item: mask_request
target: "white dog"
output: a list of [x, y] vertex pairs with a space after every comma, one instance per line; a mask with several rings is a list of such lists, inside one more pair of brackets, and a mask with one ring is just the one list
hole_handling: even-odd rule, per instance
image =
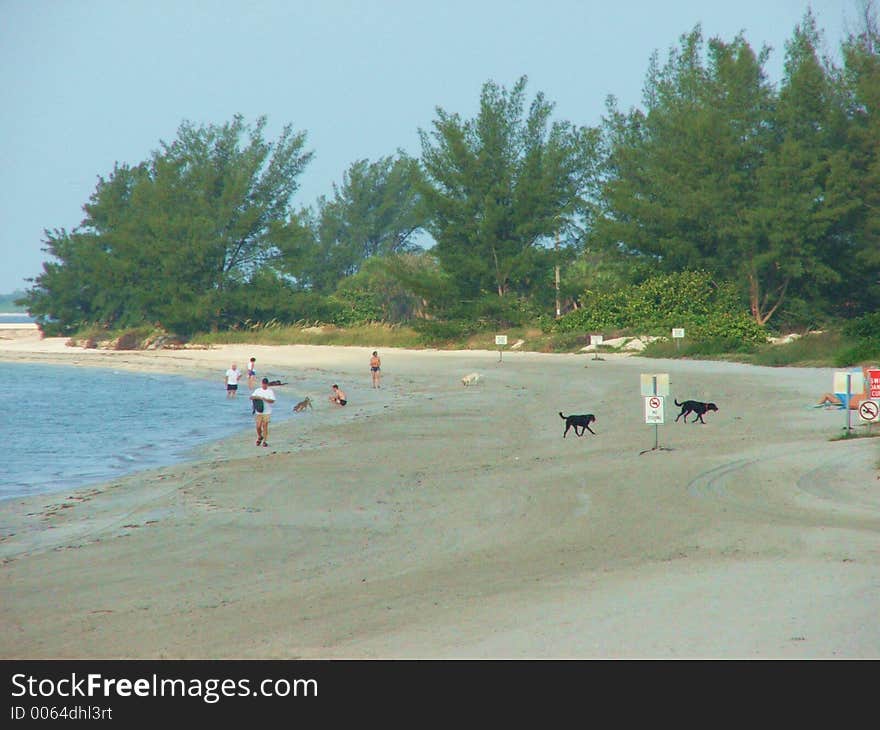
[[465, 386], [473, 385], [479, 381], [481, 377], [479, 373], [473, 372], [462, 377], [461, 380], [462, 384]]

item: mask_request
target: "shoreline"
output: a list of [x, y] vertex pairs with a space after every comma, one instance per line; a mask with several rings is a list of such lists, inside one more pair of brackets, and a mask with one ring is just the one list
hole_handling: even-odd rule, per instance
[[[593, 362], [589, 355], [511, 353], [499, 364], [497, 351], [382, 350], [382, 389], [370, 389], [367, 347], [221, 345], [207, 350], [85, 351], [35, 337], [7, 336], [0, 326], [0, 360], [106, 367], [219, 378], [231, 362], [256, 357], [258, 376], [273, 370], [339, 380], [351, 405], [334, 409], [319, 392], [313, 414], [278, 425], [268, 454], [236, 436], [208, 445], [196, 459], [75, 490], [0, 502], [0, 579], [3, 658], [871, 658], [880, 656], [880, 477], [875, 439], [831, 440], [841, 426], [839, 415], [810, 407], [832, 381], [829, 369], [765, 368], [733, 363], [652, 360], [626, 355]], [[638, 376], [657, 371], [670, 373], [672, 395], [718, 402], [706, 425], [673, 422], [678, 409], [668, 406], [655, 452], [653, 427], [645, 424]], [[559, 413], [594, 412], [596, 435], [563, 438]], [[477, 386], [463, 387], [459, 378], [475, 370], [483, 375]]]

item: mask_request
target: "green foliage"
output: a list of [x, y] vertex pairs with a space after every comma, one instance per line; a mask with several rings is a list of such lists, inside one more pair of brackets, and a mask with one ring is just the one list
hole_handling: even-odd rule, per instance
[[843, 326], [843, 333], [849, 336], [865, 340], [875, 340], [880, 339], [880, 310], [846, 322]]
[[439, 346], [460, 341], [476, 331], [476, 327], [473, 322], [457, 320], [417, 320], [412, 323], [413, 328], [418, 334], [420, 343], [427, 346]]
[[254, 274], [250, 281], [233, 286], [225, 292], [222, 309], [219, 320], [221, 328], [235, 329], [243, 323], [276, 321], [281, 324], [289, 324], [304, 321], [314, 321], [331, 322], [337, 318], [341, 305], [331, 299], [311, 292], [295, 289], [292, 284], [269, 269], [263, 269]]
[[878, 225], [880, 166], [877, 114], [880, 86], [876, 22], [844, 46], [845, 69], [836, 69], [820, 55], [820, 36], [809, 10], [786, 46], [785, 71], [780, 90], [771, 88], [764, 71], [769, 49], [756, 53], [741, 36], [728, 43], [714, 37], [704, 44], [700, 26], [681, 38], [664, 65], [654, 58], [645, 83], [645, 109], [621, 114], [612, 99], [602, 132], [606, 154], [593, 237], [596, 246], [624, 247], [667, 271], [698, 267], [735, 282], [759, 325], [769, 322], [790, 297], [801, 303], [788, 311], [788, 322], [797, 311], [806, 323], [826, 315], [864, 312], [880, 297]]
[[312, 155], [303, 151], [305, 136], [286, 127], [276, 144], [263, 140], [264, 117], [252, 129], [237, 115], [229, 125], [198, 127], [184, 121], [174, 142], [162, 144], [149, 161], [133, 167], [117, 165], [108, 179], [101, 178], [85, 209], [86, 219], [78, 230], [47, 232], [47, 252], [53, 257], [26, 296], [28, 310], [40, 318], [55, 320], [59, 329], [70, 330], [91, 322], [113, 327], [155, 323], [184, 334], [220, 326], [226, 291], [234, 288], [277, 254], [274, 238], [278, 223], [286, 220], [297, 178]]
[[405, 264], [399, 256], [385, 258], [375, 257], [368, 259], [358, 273], [342, 280], [330, 300], [339, 304], [339, 312], [333, 322], [343, 326], [373, 322], [401, 323], [409, 321], [424, 310], [424, 300], [409, 288], [408, 277], [399, 275], [411, 264], [417, 266], [410, 255], [405, 255], [408, 260]]
[[758, 352], [756, 343], [735, 338], [720, 337], [718, 338], [694, 340], [687, 339], [677, 346], [669, 340], [659, 340], [648, 344], [642, 352], [642, 356], [661, 358], [690, 358], [697, 359], [702, 358], [711, 359], [733, 358]]
[[[419, 130], [422, 148], [419, 162], [401, 153], [374, 161], [354, 161], [331, 196], [293, 214], [289, 204], [312, 153], [305, 151], [305, 135], [286, 127], [276, 143], [264, 140], [265, 118], [247, 126], [239, 115], [222, 126], [182, 123], [175, 138], [137, 165], [118, 164], [89, 197], [81, 227], [44, 232], [48, 261], [21, 300], [47, 335], [66, 335], [92, 325], [100, 332], [155, 325], [180, 333], [258, 328], [265, 333], [293, 322], [325, 322], [351, 327], [373, 322], [416, 323], [425, 342], [453, 342], [492, 328], [538, 326], [548, 331], [540, 347], [554, 348], [586, 333], [631, 329], [665, 336], [673, 325], [687, 328], [686, 348], [743, 348], [762, 341], [763, 325], [806, 329], [828, 321], [853, 320], [839, 355], [848, 360], [874, 357], [880, 294], [880, 35], [873, 3], [866, 3], [859, 28], [844, 40], [839, 68], [820, 53], [821, 35], [809, 10], [786, 44], [784, 76], [776, 89], [764, 71], [770, 49], [753, 50], [743, 37], [704, 40], [699, 26], [681, 37], [664, 62], [654, 55], [646, 76], [643, 108], [621, 113], [612, 97], [601, 130], [551, 120], [554, 106], [540, 93], [528, 101], [524, 76], [511, 89], [485, 82], [473, 120], [439, 109], [429, 132]], [[423, 229], [437, 242], [431, 251], [420, 251], [414, 237]], [[566, 315], [555, 322], [554, 268], [561, 270], [557, 304]]]
[[283, 261], [284, 269], [301, 283], [320, 293], [331, 294], [344, 277], [356, 274], [368, 260], [374, 257], [384, 257], [415, 250], [414, 236], [424, 223], [419, 190], [422, 178], [418, 162], [399, 152], [397, 157], [387, 157], [371, 163], [363, 159], [353, 163], [345, 174], [341, 187], [333, 185], [334, 195], [330, 201], [322, 197], [318, 201], [318, 213], [302, 210], [285, 247]]
[[869, 340], [862, 340], [853, 345], [842, 350], [838, 353], [835, 359], [835, 365], [839, 367], [846, 367], [853, 366], [864, 363], [880, 363], [880, 338], [876, 338]]
[[488, 293], [476, 299], [462, 301], [448, 311], [449, 319], [469, 320], [473, 322], [475, 330], [488, 327], [497, 328], [508, 328], [532, 324], [543, 314], [533, 302], [527, 298], [510, 296], [502, 297]]
[[427, 181], [422, 189], [427, 217], [427, 228], [437, 243], [434, 250], [445, 271], [450, 274], [461, 298], [472, 299], [490, 291], [502, 297], [511, 291], [523, 294], [543, 285], [546, 279], [535, 271], [541, 260], [533, 250], [570, 224], [583, 204], [597, 143], [597, 133], [561, 122], [549, 123], [553, 106], [539, 93], [525, 111], [527, 77], [521, 77], [510, 91], [488, 81], [482, 88], [479, 111], [475, 119], [467, 120], [438, 108], [431, 134], [421, 130], [422, 164]]
[[854, 341], [839, 353], [835, 363], [839, 366], [846, 366], [864, 363], [880, 363], [880, 310], [862, 316], [844, 323], [842, 330], [845, 335]]
[[313, 323], [299, 323], [295, 325], [283, 325], [276, 323], [252, 323], [250, 327], [216, 332], [199, 334], [192, 339], [192, 343], [197, 345], [238, 344], [282, 345], [297, 344], [336, 346], [358, 346], [374, 348], [390, 347], [413, 348], [422, 345], [420, 338], [411, 328], [403, 326], [378, 324], [362, 325], [342, 328], [331, 325], [323, 325], [317, 326]]
[[551, 328], [556, 332], [598, 332], [623, 329], [632, 329], [640, 332], [667, 335], [672, 327], [684, 327], [689, 338], [706, 341], [727, 340], [752, 343], [766, 340], [766, 332], [742, 310], [735, 288], [728, 283], [715, 283], [707, 272], [686, 271], [677, 273], [652, 277], [639, 284], [603, 292], [587, 292], [583, 298], [582, 307], [559, 318]]

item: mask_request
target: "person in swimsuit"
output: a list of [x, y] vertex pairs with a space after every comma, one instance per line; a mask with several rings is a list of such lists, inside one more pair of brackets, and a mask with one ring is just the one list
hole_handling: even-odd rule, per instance
[[255, 358], [251, 357], [249, 361], [247, 373], [248, 382], [248, 386], [250, 390], [254, 390], [256, 386]]
[[376, 351], [373, 351], [370, 361], [370, 367], [372, 379], [372, 388], [380, 388], [380, 373], [381, 361]]
[[347, 403], [347, 399], [345, 393], [341, 390], [337, 384], [332, 385], [332, 391], [329, 397], [330, 402], [336, 405], [341, 406], [345, 406]]

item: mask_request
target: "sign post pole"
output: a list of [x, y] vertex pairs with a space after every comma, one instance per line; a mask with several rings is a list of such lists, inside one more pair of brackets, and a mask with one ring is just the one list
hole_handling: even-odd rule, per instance
[[641, 374], [641, 393], [644, 400], [645, 422], [654, 426], [654, 445], [652, 449], [647, 449], [640, 452], [642, 454], [652, 451], [667, 450], [659, 446], [659, 425], [664, 423], [664, 401], [669, 392], [669, 374]]
[[[655, 442], [654, 449], [657, 450], [659, 445], [659, 426], [656, 422], [654, 425], [655, 435]], [[656, 398], [657, 394], [657, 378], [655, 374], [652, 378], [652, 386], [653, 394]]]
[[499, 349], [499, 364], [502, 364], [502, 350], [503, 346], [507, 344], [507, 335], [495, 335], [495, 342]]
[[677, 352], [679, 350], [679, 346], [680, 340], [684, 337], [685, 331], [683, 328], [672, 328], [672, 336], [675, 342]]
[[851, 398], [851, 385], [852, 375], [849, 373], [846, 374], [846, 413], [847, 417], [846, 432], [846, 437], [850, 437], [851, 427], [851, 410], [850, 406]]

